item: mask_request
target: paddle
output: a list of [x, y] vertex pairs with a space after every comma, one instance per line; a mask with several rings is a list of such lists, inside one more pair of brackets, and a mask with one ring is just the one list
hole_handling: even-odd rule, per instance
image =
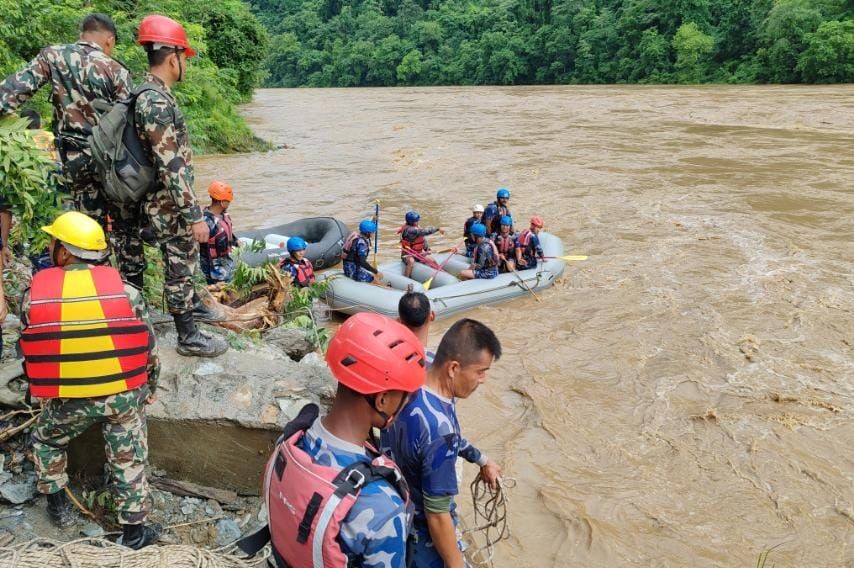
[[418, 259], [422, 261], [422, 263], [433, 268], [438, 268], [438, 264], [435, 261], [428, 259], [412, 249], [408, 249], [404, 252], [408, 255], [411, 255]]
[[458, 250], [458, 245], [449, 249], [450, 254], [448, 256], [438, 267], [435, 271], [423, 284], [425, 290], [429, 290], [430, 287], [435, 276], [439, 274], [453, 257]]
[[377, 259], [379, 235], [379, 226], [378, 222], [379, 216], [379, 200], [377, 200], [375, 204], [375, 209], [374, 222], [376, 225], [376, 231], [374, 235], [374, 246], [373, 263], [373, 267], [376, 271], [378, 265], [377, 263]]
[[564, 256], [545, 256], [541, 258], [546, 259], [561, 259], [567, 261], [580, 261], [587, 260], [589, 256], [583, 255], [568, 255]]
[[511, 270], [519, 280], [526, 290], [530, 292], [537, 302], [541, 301], [540, 299], [518, 272], [515, 267]]

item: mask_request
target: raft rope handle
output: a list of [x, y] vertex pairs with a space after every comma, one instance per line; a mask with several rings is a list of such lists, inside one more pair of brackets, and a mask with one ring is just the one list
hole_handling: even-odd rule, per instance
[[492, 566], [497, 543], [510, 537], [510, 529], [507, 514], [507, 508], [509, 501], [505, 490], [516, 486], [516, 480], [510, 477], [498, 478], [496, 489], [492, 489], [479, 473], [470, 486], [474, 516], [474, 527], [465, 530], [464, 535], [481, 531], [486, 543], [470, 553], [473, 563], [480, 566]]

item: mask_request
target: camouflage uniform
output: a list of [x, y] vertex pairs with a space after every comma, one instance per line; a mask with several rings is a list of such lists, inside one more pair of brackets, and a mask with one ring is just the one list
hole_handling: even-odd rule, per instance
[[96, 43], [80, 41], [73, 44], [46, 47], [22, 70], [8, 77], [0, 86], [0, 116], [9, 115], [25, 103], [46, 83], [50, 81], [52, 92], [53, 122], [67, 183], [71, 191], [77, 210], [92, 216], [105, 226], [106, 222], [106, 208], [99, 191], [100, 183], [88, 149], [87, 137], [91, 134], [92, 127], [98, 122], [99, 112], [117, 100], [129, 96], [132, 85], [129, 71], [105, 54]]
[[191, 225], [204, 219], [193, 188], [193, 176], [192, 155], [186, 122], [169, 88], [159, 78], [146, 73], [145, 82], [156, 86], [158, 90], [149, 90], [140, 94], [135, 105], [135, 123], [144, 147], [158, 170], [156, 189], [145, 198], [142, 208], [161, 247], [166, 271], [164, 287], [167, 305], [171, 314], [187, 313], [193, 309], [193, 274], [199, 263], [199, 247], [192, 234]]
[[[108, 396], [88, 398], [56, 398], [42, 400], [42, 411], [32, 431], [33, 458], [39, 478], [37, 488], [40, 493], [51, 494], [63, 489], [68, 483], [66, 450], [70, 442], [94, 424], [101, 423], [108, 463], [111, 469], [118, 522], [122, 524], [138, 524], [144, 521], [150, 510], [149, 490], [144, 470], [148, 452], [144, 407], [146, 397], [156, 390], [160, 369], [156, 344], [149, 353], [148, 366], [148, 383], [140, 388]], [[126, 283], [125, 292], [137, 317], [146, 322], [150, 334], [154, 333], [146, 305], [138, 289]], [[22, 322], [26, 327], [30, 304], [29, 291], [22, 302]], [[74, 265], [65, 269], [75, 269]], [[86, 265], [75, 265], [79, 268]]]

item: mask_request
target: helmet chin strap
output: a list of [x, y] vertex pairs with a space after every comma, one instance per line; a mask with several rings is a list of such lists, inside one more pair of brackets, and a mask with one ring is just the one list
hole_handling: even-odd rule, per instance
[[389, 414], [377, 408], [376, 404], [377, 394], [371, 395], [363, 395], [375, 412], [383, 418], [384, 422], [380, 429], [385, 429], [390, 425], [401, 411], [409, 398], [408, 396], [403, 396], [397, 408], [393, 413]]
[[183, 66], [181, 62], [180, 54], [182, 50], [181, 48], [175, 47], [175, 52], [178, 64], [179, 70], [179, 75], [177, 81], [181, 83], [183, 76], [184, 69], [183, 71]]

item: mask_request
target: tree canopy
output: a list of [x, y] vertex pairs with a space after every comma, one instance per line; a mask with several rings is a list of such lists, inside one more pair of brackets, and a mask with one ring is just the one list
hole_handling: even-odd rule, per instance
[[685, 83], [854, 82], [854, 23], [851, 0], [347, 0], [250, 0], [251, 7], [272, 36], [267, 63], [269, 86], [348, 86], [606, 83]]

